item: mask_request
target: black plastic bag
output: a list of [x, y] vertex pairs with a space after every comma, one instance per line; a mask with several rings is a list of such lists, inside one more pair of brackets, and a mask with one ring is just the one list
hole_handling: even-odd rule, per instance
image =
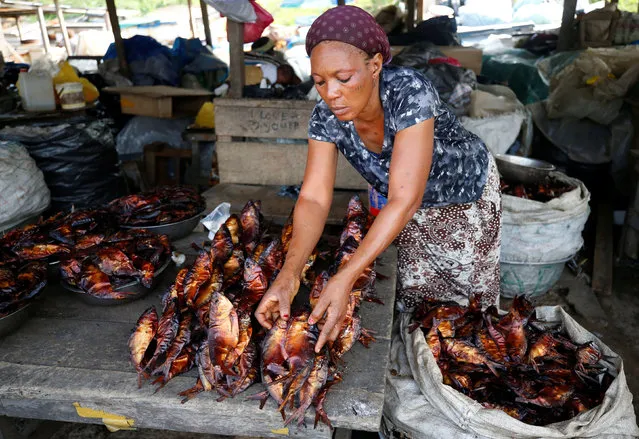
[[457, 35], [457, 24], [455, 18], [451, 18], [446, 16], [438, 16], [422, 22], [417, 25], [413, 31], [398, 35], [388, 35], [390, 45], [406, 46], [420, 42], [429, 42], [436, 45], [443, 46], [457, 46], [461, 45], [460, 41]]
[[120, 195], [120, 176], [114, 136], [108, 119], [81, 119], [62, 124], [47, 124], [6, 127], [0, 131], [0, 140], [8, 140], [18, 142], [25, 146], [43, 173], [51, 194], [51, 207], [53, 211], [68, 210], [73, 206], [82, 208], [100, 205]]

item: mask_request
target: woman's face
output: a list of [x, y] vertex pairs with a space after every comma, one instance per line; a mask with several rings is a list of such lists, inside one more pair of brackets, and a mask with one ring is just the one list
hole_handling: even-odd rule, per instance
[[311, 73], [316, 87], [321, 97], [338, 119], [342, 121], [350, 121], [358, 117], [378, 95], [377, 80], [382, 64], [381, 55], [377, 54], [371, 59], [366, 53], [355, 47], [348, 44], [336, 41], [324, 41], [316, 46], [311, 53]]

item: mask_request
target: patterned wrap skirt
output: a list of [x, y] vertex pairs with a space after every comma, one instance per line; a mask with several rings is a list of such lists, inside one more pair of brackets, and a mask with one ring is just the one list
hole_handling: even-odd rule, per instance
[[470, 294], [479, 294], [483, 306], [498, 305], [500, 289], [500, 276], [499, 263], [501, 239], [501, 197], [498, 170], [491, 156], [486, 184], [480, 199], [472, 203], [419, 209], [395, 240], [398, 251], [398, 289], [397, 308], [403, 312], [410, 312], [425, 299], [453, 300], [466, 305]]

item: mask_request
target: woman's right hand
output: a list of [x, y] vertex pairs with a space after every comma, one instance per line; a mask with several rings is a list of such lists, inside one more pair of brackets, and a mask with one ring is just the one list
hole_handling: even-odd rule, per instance
[[286, 321], [290, 315], [290, 306], [299, 288], [300, 284], [299, 277], [282, 272], [280, 272], [276, 279], [262, 298], [255, 314], [258, 321], [264, 328], [271, 329], [272, 325], [280, 317]]

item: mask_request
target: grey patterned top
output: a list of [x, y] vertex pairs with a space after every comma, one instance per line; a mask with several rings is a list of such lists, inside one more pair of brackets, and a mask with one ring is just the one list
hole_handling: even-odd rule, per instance
[[431, 82], [414, 69], [395, 66], [384, 66], [380, 83], [380, 94], [385, 120], [384, 140], [381, 155], [367, 149], [357, 133], [353, 123], [339, 121], [323, 101], [318, 102], [312, 114], [309, 126], [309, 138], [321, 141], [334, 143], [356, 170], [381, 194], [388, 196], [389, 170], [395, 135], [401, 130], [431, 118], [435, 118], [433, 158], [426, 189], [422, 201], [422, 207], [438, 207], [454, 204], [474, 202], [480, 198], [487, 178], [489, 160], [487, 148], [479, 138], [466, 130], [439, 97]]

